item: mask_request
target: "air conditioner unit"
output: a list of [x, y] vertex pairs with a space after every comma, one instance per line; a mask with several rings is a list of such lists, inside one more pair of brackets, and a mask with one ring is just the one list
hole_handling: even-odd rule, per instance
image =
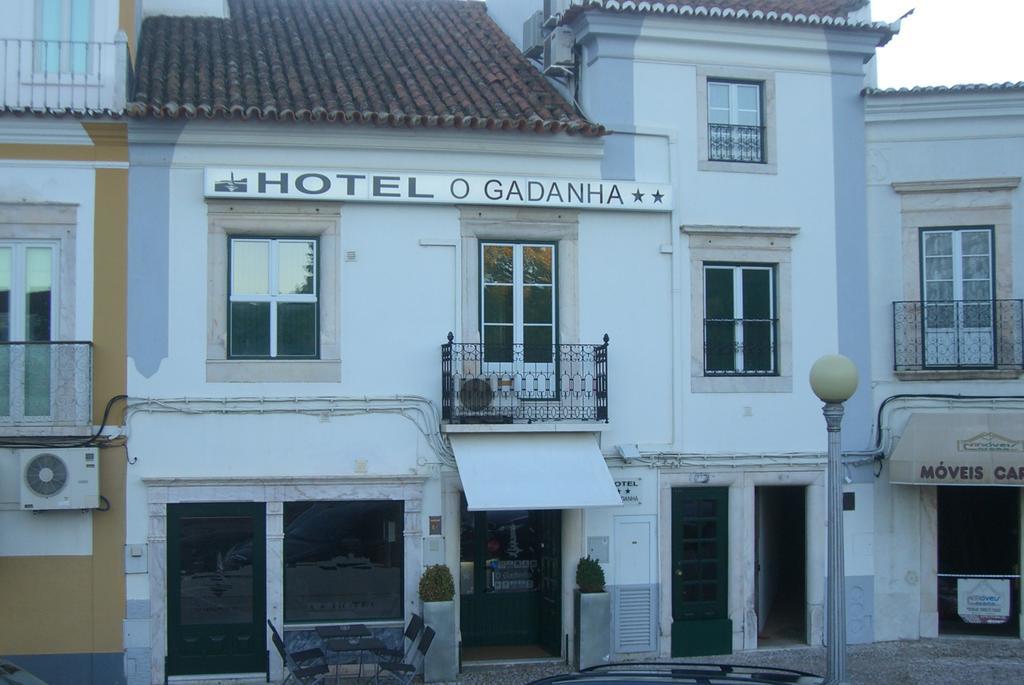
[[459, 383], [458, 396], [462, 408], [470, 412], [483, 412], [490, 408], [495, 398], [495, 394], [488, 377], [466, 377]]
[[523, 37], [522, 50], [524, 55], [528, 58], [537, 58], [541, 56], [544, 50], [543, 23], [544, 19], [542, 10], [538, 10], [525, 21], [523, 27]]
[[554, 29], [548, 37], [550, 53], [549, 61], [547, 66], [571, 66], [575, 60], [574, 48], [575, 42], [575, 37], [573, 31], [567, 27], [562, 26]]
[[99, 477], [98, 450], [94, 448], [39, 448], [20, 450], [20, 506], [24, 511], [94, 509], [99, 507]]

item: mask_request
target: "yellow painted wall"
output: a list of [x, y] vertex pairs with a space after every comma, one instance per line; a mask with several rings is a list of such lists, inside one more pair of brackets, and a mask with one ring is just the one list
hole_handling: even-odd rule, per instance
[[[110, 504], [109, 510], [92, 512], [93, 553], [89, 556], [0, 557], [0, 605], [4, 620], [0, 622], [0, 652], [10, 654], [110, 653], [122, 651], [122, 622], [125, 616], [125, 584], [123, 568], [126, 458], [123, 447], [100, 449], [100, 493]], [[94, 261], [93, 364], [93, 421], [98, 424], [109, 399], [126, 391], [126, 254], [128, 186], [128, 168], [100, 168], [95, 171]], [[127, 126], [123, 123], [83, 123], [94, 146], [0, 145], [0, 158], [13, 159], [127, 162]], [[121, 403], [111, 415], [108, 423], [121, 424]]]

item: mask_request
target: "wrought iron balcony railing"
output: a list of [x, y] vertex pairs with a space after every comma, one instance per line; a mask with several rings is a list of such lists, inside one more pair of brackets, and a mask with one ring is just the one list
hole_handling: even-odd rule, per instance
[[6, 428], [74, 427], [91, 426], [92, 386], [92, 342], [1, 342], [0, 347], [0, 432]]
[[65, 111], [82, 112], [107, 110], [117, 112], [124, 109], [130, 73], [126, 38], [122, 32], [114, 43], [23, 39], [15, 38], [0, 39], [0, 99], [4, 108], [16, 111]]
[[758, 163], [765, 163], [764, 148], [764, 126], [747, 126], [710, 123], [709, 128], [709, 159], [713, 161], [728, 161]]
[[893, 303], [894, 365], [896, 371], [979, 369], [1024, 369], [1024, 318], [1022, 314], [1022, 300], [957, 300], [953, 301], [898, 301]]
[[778, 374], [776, 362], [776, 343], [777, 319], [704, 319], [704, 335], [705, 375], [774, 375]]
[[509, 345], [491, 345], [480, 343], [453, 343], [454, 336], [450, 333], [446, 344], [442, 345], [442, 420], [447, 423], [525, 423], [571, 421], [608, 422], [608, 380], [607, 375], [608, 335], [604, 336], [603, 344]]

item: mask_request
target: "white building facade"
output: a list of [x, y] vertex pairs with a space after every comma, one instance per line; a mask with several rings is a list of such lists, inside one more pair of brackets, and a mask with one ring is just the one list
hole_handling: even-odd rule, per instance
[[1020, 84], [869, 92], [866, 100], [871, 240], [872, 387], [878, 417], [880, 465], [875, 483], [876, 639], [908, 639], [954, 634], [1020, 637], [1021, 471], [1022, 275], [1022, 154], [1024, 150], [1024, 92]]

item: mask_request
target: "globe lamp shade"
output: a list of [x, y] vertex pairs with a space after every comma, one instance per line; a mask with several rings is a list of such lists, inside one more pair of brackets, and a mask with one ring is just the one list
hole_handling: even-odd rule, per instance
[[858, 375], [856, 367], [850, 359], [841, 355], [825, 355], [817, 360], [813, 365], [810, 372], [810, 383], [813, 391], [819, 399], [827, 403], [843, 403], [853, 395], [858, 385]]

